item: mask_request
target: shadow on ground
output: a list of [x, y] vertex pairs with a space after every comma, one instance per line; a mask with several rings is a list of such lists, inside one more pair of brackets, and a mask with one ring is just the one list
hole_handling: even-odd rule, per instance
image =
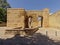
[[0, 39], [0, 45], [60, 45], [60, 42], [54, 42], [54, 40], [50, 39], [48, 39], [50, 38], [46, 36], [39, 33], [37, 33], [29, 37], [28, 36], [22, 37], [19, 35], [18, 34], [11, 38], [6, 39], [4, 40], [5, 39]]

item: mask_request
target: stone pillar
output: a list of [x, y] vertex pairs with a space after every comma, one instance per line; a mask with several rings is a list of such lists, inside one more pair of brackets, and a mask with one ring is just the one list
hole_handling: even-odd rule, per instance
[[49, 25], [49, 9], [45, 8], [43, 11], [43, 27], [48, 27]]

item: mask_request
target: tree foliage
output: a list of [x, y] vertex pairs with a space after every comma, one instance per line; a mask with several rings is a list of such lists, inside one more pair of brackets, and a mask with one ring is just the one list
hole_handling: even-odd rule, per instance
[[0, 8], [0, 22], [6, 22], [6, 10], [4, 8]]
[[8, 0], [0, 0], [0, 22], [6, 22], [7, 20], [7, 8], [11, 8], [11, 7], [7, 1]]

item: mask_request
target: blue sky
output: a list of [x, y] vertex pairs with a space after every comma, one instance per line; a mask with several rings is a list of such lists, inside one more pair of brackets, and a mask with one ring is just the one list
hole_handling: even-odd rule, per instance
[[51, 12], [55, 12], [59, 10], [60, 10], [60, 0], [7, 0], [9, 4], [10, 4], [12, 8], [24, 8], [28, 10], [40, 10], [45, 8], [49, 8]]

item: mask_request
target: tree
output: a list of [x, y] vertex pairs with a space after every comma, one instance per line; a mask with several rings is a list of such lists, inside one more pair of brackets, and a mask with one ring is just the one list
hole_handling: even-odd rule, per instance
[[4, 8], [7, 9], [5, 8], [10, 8], [11, 7], [7, 1], [8, 0], [0, 0], [0, 7]]
[[6, 10], [4, 8], [0, 8], [0, 22], [6, 22]]
[[0, 22], [6, 22], [7, 20], [7, 8], [11, 8], [11, 7], [7, 1], [8, 0], [0, 0]]

